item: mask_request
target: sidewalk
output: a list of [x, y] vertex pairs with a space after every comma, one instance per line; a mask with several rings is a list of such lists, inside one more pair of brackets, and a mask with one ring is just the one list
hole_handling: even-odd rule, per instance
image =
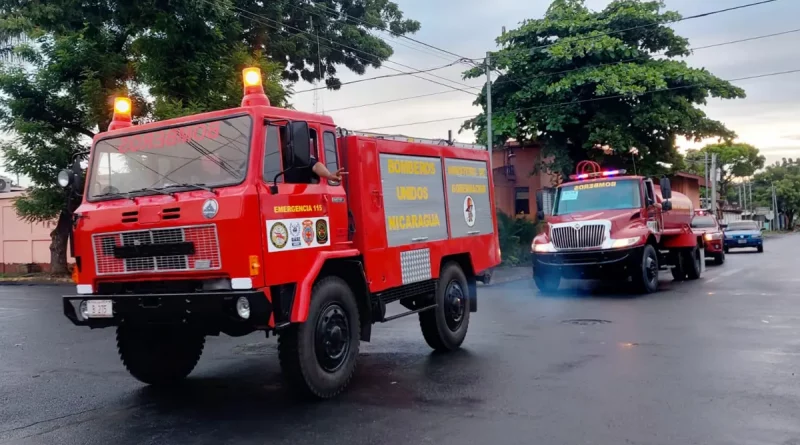
[[532, 279], [532, 270], [531, 266], [523, 266], [521, 267], [499, 267], [494, 270], [491, 281], [489, 285], [493, 285], [500, 284], [512, 281], [528, 279], [527, 280]]

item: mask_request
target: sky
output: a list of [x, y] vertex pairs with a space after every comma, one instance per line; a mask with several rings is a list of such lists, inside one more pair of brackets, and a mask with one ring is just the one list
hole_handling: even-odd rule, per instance
[[[475, 96], [459, 91], [389, 104], [326, 112], [338, 108], [450, 90], [446, 87], [410, 76], [404, 76], [344, 86], [341, 90], [319, 92], [315, 102], [314, 93], [298, 93], [292, 99], [295, 109], [322, 112], [333, 116], [338, 125], [352, 130], [373, 129], [377, 132], [402, 134], [419, 137], [446, 138], [448, 130], [452, 130], [456, 139], [462, 142], [475, 142], [472, 132], [457, 133], [464, 119], [383, 129], [382, 126], [478, 114], [480, 109], [472, 105]], [[494, 40], [505, 26], [508, 30], [516, 28], [523, 19], [543, 17], [550, 0], [492, 0], [395, 0], [407, 17], [421, 22], [421, 30], [411, 37], [457, 54], [471, 58], [485, 57], [486, 51], [496, 49]], [[747, 98], [735, 100], [711, 100], [704, 108], [709, 117], [723, 122], [739, 136], [739, 140], [757, 146], [770, 164], [784, 157], [800, 157], [800, 95], [800, 73], [735, 82], [747, 92]], [[672, 24], [677, 33], [689, 39], [691, 46], [704, 46], [800, 28], [800, 0], [780, 0], [772, 3]], [[796, 69], [800, 69], [800, 32], [776, 37], [696, 51], [687, 61], [691, 66], [705, 68], [721, 78], [730, 79]], [[409, 48], [418, 44], [401, 39], [388, 41], [396, 50], [391, 60], [409, 67], [387, 63], [380, 69], [367, 71], [365, 77], [397, 73], [386, 66], [410, 72], [409, 68], [426, 69], [444, 65], [457, 59], [426, 48], [422, 50]], [[687, 16], [749, 3], [754, 0], [666, 0], [666, 8]], [[460, 80], [464, 64], [434, 72], [454, 82], [480, 87], [483, 79]], [[599, 10], [608, 4], [609, 0], [586, 0], [588, 8]], [[339, 77], [344, 81], [359, 78], [343, 68]], [[680, 148], [697, 148], [703, 145], [679, 140]], [[295, 90], [305, 89], [309, 85], [297, 84]], [[449, 82], [422, 75], [438, 82]]]

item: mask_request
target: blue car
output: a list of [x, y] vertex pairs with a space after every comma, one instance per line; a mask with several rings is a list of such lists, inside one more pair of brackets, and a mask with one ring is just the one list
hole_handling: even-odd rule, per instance
[[732, 248], [756, 248], [759, 252], [763, 252], [763, 240], [761, 230], [754, 221], [736, 221], [728, 224], [724, 231], [724, 251], [727, 252]]

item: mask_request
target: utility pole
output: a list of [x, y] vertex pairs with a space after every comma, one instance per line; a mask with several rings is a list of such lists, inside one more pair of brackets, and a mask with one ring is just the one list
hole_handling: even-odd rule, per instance
[[753, 203], [752, 190], [752, 181], [750, 180], [748, 180], [749, 188], [749, 201], [751, 208], [751, 216], [755, 211], [755, 207]]
[[773, 212], [773, 219], [776, 223], [777, 230], [782, 230], [782, 221], [779, 215], [777, 197], [775, 188], [772, 182], [772, 190]]
[[711, 211], [713, 215], [717, 216], [716, 187], [717, 179], [716, 158], [716, 154], [712, 152], [711, 159], [711, 169], [710, 173], [711, 177], [711, 207]]
[[490, 63], [490, 52], [487, 50], [485, 62], [485, 68], [487, 87], [487, 148], [489, 155], [489, 171], [492, 171], [492, 151], [493, 147], [492, 120], [492, 102], [491, 89], [492, 85]]
[[705, 194], [706, 206], [710, 209], [709, 192], [709, 164], [708, 153], [707, 151], [703, 153], [705, 158], [704, 162], [704, 166], [705, 190]]

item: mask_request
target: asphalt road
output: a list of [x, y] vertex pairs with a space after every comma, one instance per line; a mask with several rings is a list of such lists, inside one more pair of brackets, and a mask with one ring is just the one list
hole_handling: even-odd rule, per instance
[[674, 284], [663, 274], [660, 293], [643, 297], [616, 295], [607, 290], [573, 287], [553, 295], [538, 295], [528, 280], [481, 288], [479, 311], [473, 315], [464, 350], [454, 354], [432, 355], [420, 335], [416, 318], [408, 317], [375, 328], [372, 343], [363, 345], [358, 371], [346, 394], [333, 401], [311, 404], [294, 401], [281, 384], [274, 341], [255, 334], [241, 338], [211, 338], [198, 367], [184, 386], [160, 392], [132, 380], [118, 361], [112, 330], [91, 331], [72, 326], [61, 314], [60, 287], [0, 286], [0, 443], [17, 444], [426, 444], [705, 444], [800, 444], [800, 270], [797, 259], [800, 235], [767, 240], [764, 254], [731, 254], [723, 267], [710, 266], [700, 281]]

